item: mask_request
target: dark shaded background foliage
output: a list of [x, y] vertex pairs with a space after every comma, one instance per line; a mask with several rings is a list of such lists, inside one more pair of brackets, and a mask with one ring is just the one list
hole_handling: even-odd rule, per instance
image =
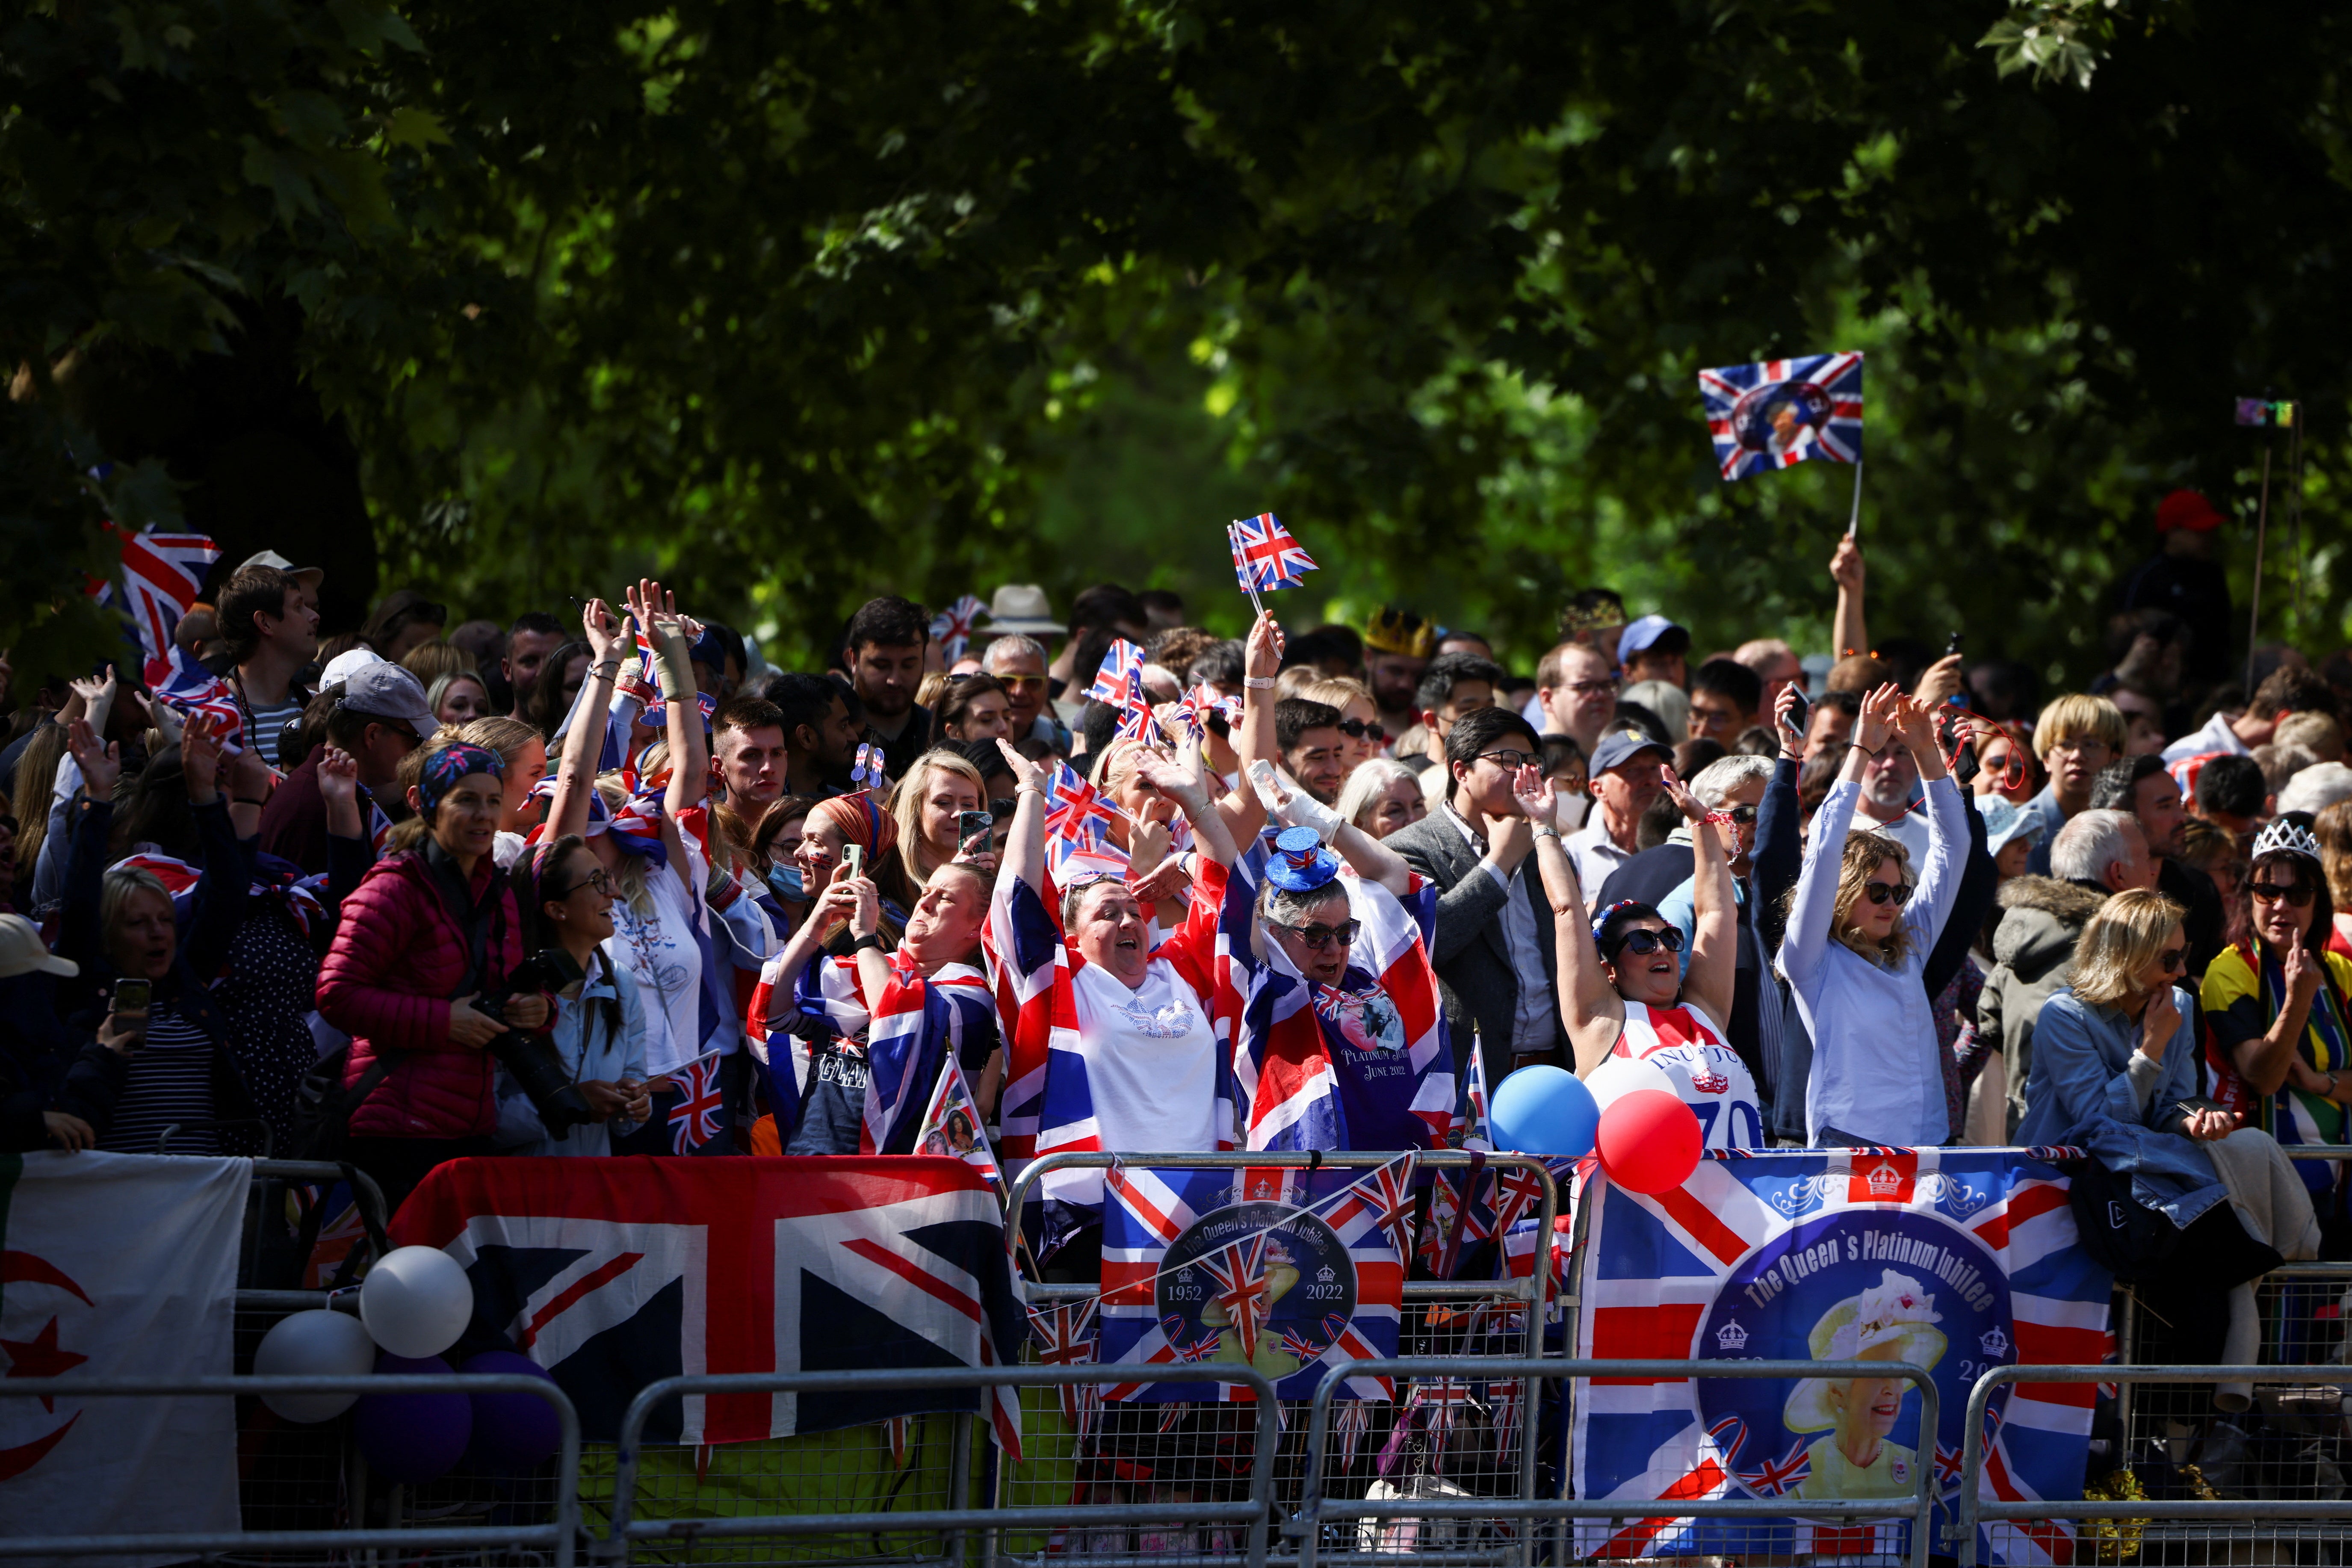
[[[1768, 628], [1821, 637], [1822, 563], [1845, 515], [1851, 471], [1819, 467], [1728, 487], [1715, 479], [1691, 379], [1698, 366], [1832, 347], [1871, 352], [1864, 513], [1882, 630], [1949, 631], [2078, 676], [2097, 665], [2100, 590], [2146, 550], [2154, 500], [2188, 482], [2250, 512], [2257, 440], [2230, 425], [2229, 397], [2268, 389], [2305, 400], [2311, 426], [2304, 639], [2336, 644], [2348, 333], [2337, 248], [2352, 222], [2339, 88], [2347, 23], [2330, 7], [2151, 0], [2119, 14], [2040, 0], [2105, 29], [2042, 71], [2021, 70], [2020, 19], [1987, 4], [1295, 4], [809, 5], [205, 0], [41, 1], [0, 28], [0, 350], [16, 374], [0, 433], [0, 640], [37, 665], [88, 656], [105, 634], [79, 591], [107, 555], [96, 521], [187, 519], [241, 555], [266, 543], [330, 566], [331, 615], [353, 624], [380, 575], [500, 614], [656, 568], [697, 607], [763, 630], [779, 657], [807, 657], [873, 587], [945, 598], [1031, 576], [1066, 595], [1103, 574], [1184, 588], [1215, 624], [1240, 619], [1215, 523], [1272, 506], [1327, 563], [1301, 615], [1398, 596], [1490, 630], [1530, 663], [1564, 592], [1599, 579], [1691, 622], [1704, 646]], [[2269, 605], [2289, 597], [2292, 556], [2273, 549]], [[2252, 550], [2231, 542], [2242, 604]]]

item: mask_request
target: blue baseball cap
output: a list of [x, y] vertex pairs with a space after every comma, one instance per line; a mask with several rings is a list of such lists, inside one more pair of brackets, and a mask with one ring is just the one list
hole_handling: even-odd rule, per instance
[[1596, 776], [1623, 764], [1644, 751], [1655, 751], [1667, 764], [1672, 764], [1673, 752], [1670, 748], [1638, 731], [1621, 730], [1604, 736], [1596, 746], [1589, 766], [1590, 774]]
[[1639, 617], [1625, 627], [1619, 639], [1616, 657], [1621, 665], [1627, 663], [1634, 654], [1655, 647], [1664, 654], [1686, 653], [1690, 646], [1689, 632], [1661, 615], [1653, 614]]

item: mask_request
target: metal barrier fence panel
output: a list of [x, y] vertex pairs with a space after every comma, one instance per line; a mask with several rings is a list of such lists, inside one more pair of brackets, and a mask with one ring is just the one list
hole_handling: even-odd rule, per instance
[[[525, 1374], [450, 1374], [341, 1377], [210, 1377], [174, 1382], [55, 1379], [0, 1379], [0, 1397], [54, 1399], [194, 1397], [255, 1398], [270, 1394], [523, 1394], [544, 1400], [556, 1411], [561, 1435], [560, 1451], [535, 1501], [508, 1509], [506, 1518], [488, 1521], [452, 1513], [429, 1518], [400, 1510], [395, 1488], [383, 1497], [382, 1523], [371, 1521], [359, 1489], [341, 1521], [320, 1525], [310, 1515], [258, 1521], [250, 1503], [244, 1510], [244, 1528], [235, 1532], [172, 1531], [105, 1532], [106, 1521], [94, 1521], [90, 1531], [61, 1536], [0, 1535], [0, 1561], [16, 1557], [74, 1557], [183, 1552], [192, 1557], [267, 1556], [273, 1564], [350, 1562], [354, 1552], [380, 1550], [404, 1554], [428, 1548], [505, 1555], [535, 1548], [555, 1568], [572, 1568], [581, 1531], [577, 1488], [581, 1445], [578, 1416], [570, 1400], [551, 1381]], [[341, 1431], [345, 1417], [320, 1426]]]
[[[1274, 1458], [1280, 1436], [1272, 1384], [1254, 1368], [1214, 1369], [1192, 1363], [1156, 1369], [1167, 1381], [1233, 1384], [1251, 1391], [1253, 1404], [1223, 1405], [1249, 1423], [1240, 1483], [1206, 1498], [1104, 1503], [1062, 1496], [1036, 1503], [978, 1508], [961, 1481], [971, 1477], [971, 1466], [950, 1459], [945, 1506], [932, 1509], [842, 1507], [827, 1497], [771, 1495], [752, 1500], [765, 1510], [649, 1516], [646, 1502], [667, 1506], [658, 1486], [647, 1499], [648, 1455], [641, 1436], [655, 1409], [690, 1394], [760, 1393], [846, 1394], [926, 1389], [952, 1392], [1000, 1386], [1046, 1391], [1098, 1381], [1101, 1373], [1085, 1367], [943, 1368], [689, 1376], [666, 1379], [640, 1392], [624, 1418], [614, 1482], [610, 1540], [621, 1564], [640, 1554], [655, 1561], [962, 1561], [976, 1543], [984, 1562], [994, 1563], [1010, 1535], [1060, 1536], [1057, 1561], [1077, 1565], [1108, 1554], [1129, 1565], [1154, 1555], [1198, 1557], [1175, 1541], [1186, 1534], [1223, 1533], [1238, 1561], [1255, 1568], [1264, 1562]], [[1091, 1552], [1086, 1543], [1116, 1530], [1127, 1543], [1112, 1554]], [[1150, 1552], [1135, 1547], [1136, 1531], [1161, 1531], [1163, 1542]], [[950, 1426], [970, 1435], [978, 1424], [967, 1415]], [[1032, 1439], [1024, 1421], [1024, 1457]]]
[[[1537, 1383], [1526, 1375], [1487, 1376], [1490, 1363], [1539, 1353], [1549, 1300], [1549, 1269], [1538, 1267], [1529, 1279], [1405, 1282], [1398, 1348], [1427, 1363], [1387, 1402], [1349, 1402], [1349, 1430], [1326, 1453], [1318, 1484], [1330, 1495], [1509, 1498], [1529, 1495], [1536, 1468], [1531, 1433]], [[1007, 1508], [1047, 1508], [1082, 1498], [1127, 1509], [1126, 1523], [1104, 1522], [1087, 1549], [1097, 1556], [1181, 1555], [1192, 1560], [1238, 1555], [1239, 1544], [1225, 1531], [1170, 1526], [1161, 1511], [1168, 1504], [1230, 1494], [1244, 1461], [1249, 1406], [1212, 1402], [1105, 1404], [1081, 1386], [1074, 1421], [1062, 1396], [1034, 1391], [1024, 1395], [1025, 1464], [1000, 1470], [996, 1497]], [[1252, 1152], [1220, 1154], [1055, 1154], [1030, 1163], [1014, 1182], [1010, 1196], [1016, 1215], [1031, 1184], [1058, 1168], [1371, 1170], [1395, 1160], [1396, 1152]], [[1291, 1510], [1308, 1491], [1307, 1399], [1280, 1400], [1271, 1494], [1277, 1510]], [[1493, 1521], [1441, 1552], [1423, 1542], [1413, 1554], [1426, 1560], [1496, 1565], [1518, 1560], [1525, 1529], [1513, 1521]], [[1536, 1235], [1551, 1236], [1559, 1198], [1541, 1160], [1506, 1152], [1477, 1162], [1496, 1171], [1531, 1171], [1540, 1183]], [[1030, 1564], [1062, 1561], [1073, 1546], [1047, 1531], [1005, 1531], [999, 1543], [1003, 1555]], [[1033, 1304], [1087, 1299], [1098, 1293], [1097, 1284], [1023, 1280], [1020, 1286]], [[1423, 1169], [1466, 1170], [1474, 1159], [1456, 1150], [1420, 1154]], [[1278, 1539], [1268, 1549], [1278, 1559], [1293, 1549]]]

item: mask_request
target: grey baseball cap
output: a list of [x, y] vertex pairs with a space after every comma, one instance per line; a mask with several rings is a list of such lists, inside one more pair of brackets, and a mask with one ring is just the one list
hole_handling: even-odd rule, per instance
[[343, 683], [341, 704], [347, 710], [373, 717], [395, 721], [406, 724], [420, 740], [430, 737], [439, 727], [426, 701], [426, 693], [415, 676], [399, 665], [380, 661], [368, 664], [352, 672]]

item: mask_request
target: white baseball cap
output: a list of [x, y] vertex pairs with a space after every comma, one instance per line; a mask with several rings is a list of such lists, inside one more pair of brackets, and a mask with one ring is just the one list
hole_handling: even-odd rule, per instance
[[321, 672], [320, 685], [323, 688], [344, 684], [353, 673], [371, 664], [385, 662], [373, 648], [356, 647], [340, 654], [327, 663]]
[[51, 953], [43, 942], [37, 927], [25, 916], [0, 913], [0, 978], [11, 978], [37, 971], [61, 976], [78, 975], [79, 964]]
[[236, 569], [240, 573], [253, 567], [272, 567], [299, 580], [306, 580], [308, 586], [315, 590], [323, 580], [324, 571], [322, 567], [297, 567], [278, 552], [265, 549], [241, 562]]

